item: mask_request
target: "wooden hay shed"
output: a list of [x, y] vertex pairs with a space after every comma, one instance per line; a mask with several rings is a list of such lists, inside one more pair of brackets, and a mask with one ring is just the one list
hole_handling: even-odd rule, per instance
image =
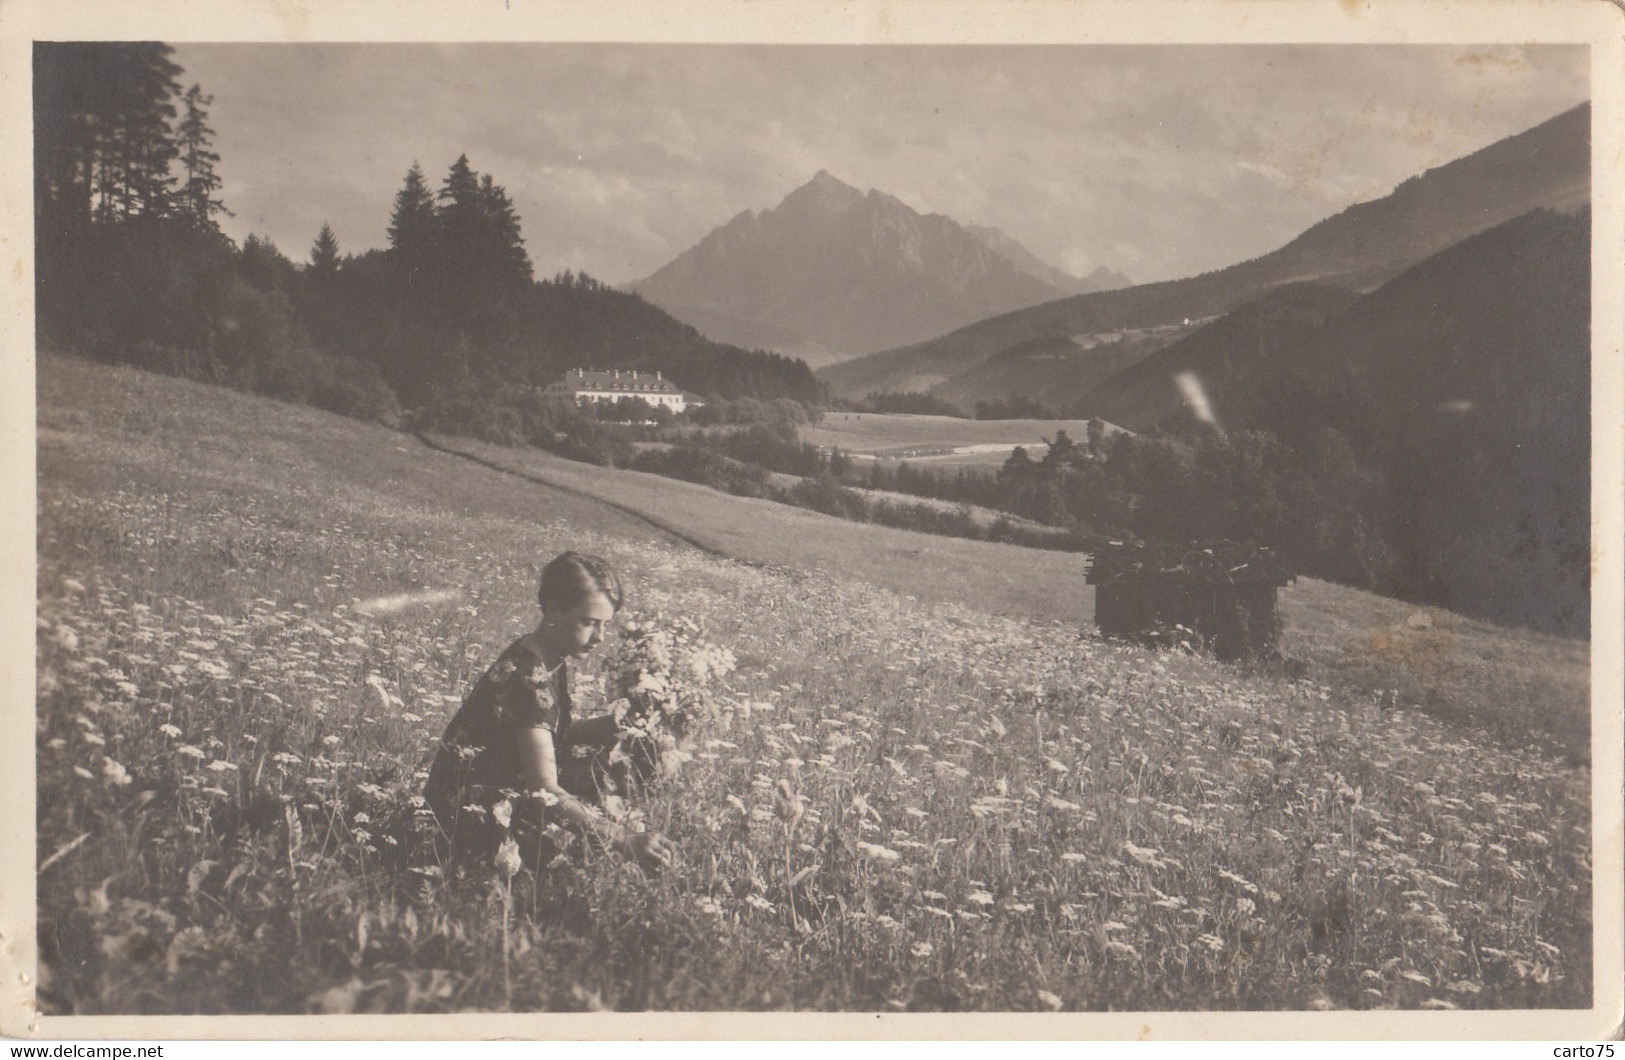
[[1208, 651], [1225, 661], [1271, 657], [1277, 655], [1281, 625], [1277, 609], [1277, 589], [1296, 579], [1268, 548], [1243, 542], [1215, 541], [1179, 545], [1111, 543], [1090, 556], [1085, 580], [1095, 587], [1095, 620], [1102, 633], [1164, 646], [1179, 644]]

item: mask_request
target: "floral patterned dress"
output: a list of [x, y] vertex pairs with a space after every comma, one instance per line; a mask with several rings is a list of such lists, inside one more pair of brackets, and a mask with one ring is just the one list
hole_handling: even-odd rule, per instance
[[494, 853], [509, 829], [492, 810], [505, 800], [517, 805], [516, 797], [526, 786], [518, 748], [524, 729], [544, 728], [553, 733], [556, 753], [562, 757], [572, 717], [572, 680], [567, 661], [549, 673], [541, 657], [521, 639], [510, 645], [478, 682], [444, 732], [423, 793], [441, 831], [456, 851], [468, 856]]

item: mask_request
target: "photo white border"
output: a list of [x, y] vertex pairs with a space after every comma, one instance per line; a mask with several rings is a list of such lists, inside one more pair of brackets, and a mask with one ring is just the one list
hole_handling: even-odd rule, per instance
[[[1625, 1013], [1625, 835], [1622, 601], [1625, 596], [1625, 490], [1621, 474], [1625, 349], [1625, 9], [1609, 0], [723, 0], [476, 0], [466, 3], [387, 0], [0, 0], [0, 129], [9, 148], [0, 157], [0, 312], [0, 436], [5, 444], [0, 483], [15, 501], [0, 508], [0, 685], [6, 705], [0, 737], [0, 848], [10, 852], [0, 873], [0, 1034], [56, 1040], [317, 1039], [1007, 1039], [1597, 1040], [1617, 1036]], [[940, 1014], [478, 1014], [419, 1016], [34, 1016], [30, 1008], [35, 965], [34, 716], [35, 505], [31, 75], [31, 42], [36, 39], [244, 42], [383, 41], [409, 42], [570, 41], [899, 44], [932, 43], [1570, 43], [1591, 45], [1593, 150], [1592, 593], [1594, 1007], [1588, 1010], [1280, 1013]]]

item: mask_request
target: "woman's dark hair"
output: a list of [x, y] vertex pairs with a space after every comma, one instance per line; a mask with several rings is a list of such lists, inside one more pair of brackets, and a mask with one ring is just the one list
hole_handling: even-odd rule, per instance
[[567, 551], [557, 556], [544, 567], [539, 582], [537, 600], [544, 613], [556, 614], [571, 610], [594, 593], [602, 593], [618, 612], [622, 604], [623, 592], [620, 579], [606, 561], [598, 557]]

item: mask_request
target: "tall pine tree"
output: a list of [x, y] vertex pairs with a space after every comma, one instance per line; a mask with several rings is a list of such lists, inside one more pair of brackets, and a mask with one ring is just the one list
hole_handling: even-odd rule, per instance
[[178, 197], [178, 215], [194, 227], [219, 232], [214, 217], [219, 213], [229, 214], [222, 201], [215, 197], [223, 183], [213, 167], [221, 158], [212, 148], [215, 132], [208, 124], [207, 107], [212, 105], [213, 97], [203, 94], [199, 85], [194, 84], [181, 99], [185, 110], [176, 130], [175, 140], [181, 166], [185, 175]]
[[518, 217], [504, 187], [495, 184], [488, 174], [482, 178], [480, 189], [481, 214], [484, 224], [482, 253], [486, 255], [492, 279], [504, 286], [526, 287], [533, 279], [532, 265], [525, 250]]
[[439, 243], [446, 267], [454, 282], [463, 281], [507, 293], [529, 286], [533, 268], [525, 251], [518, 218], [506, 191], [488, 175], [477, 174], [465, 154], [454, 162], [437, 197]]
[[479, 270], [479, 249], [482, 212], [479, 195], [479, 179], [464, 153], [453, 163], [437, 196], [436, 228], [443, 267], [453, 280], [476, 280]]
[[311, 263], [311, 272], [319, 276], [332, 276], [338, 271], [339, 251], [337, 239], [329, 224], [324, 222], [312, 247], [310, 259]]
[[180, 88], [175, 78], [182, 70], [168, 58], [172, 51], [166, 44], [112, 45], [110, 74], [121, 88], [104, 145], [106, 149], [98, 183], [98, 220], [107, 221], [165, 217], [171, 212], [174, 179], [170, 167], [177, 154], [169, 123], [177, 116], [173, 98]]
[[175, 117], [179, 67], [169, 59], [172, 49], [160, 43], [34, 43], [35, 97], [36, 208], [42, 232], [143, 218], [164, 217], [171, 212], [172, 184], [171, 164], [179, 153], [169, 124]]
[[409, 285], [422, 286], [431, 282], [437, 255], [436, 216], [435, 199], [427, 184], [419, 164], [414, 161], [395, 197], [388, 233], [392, 255]]

